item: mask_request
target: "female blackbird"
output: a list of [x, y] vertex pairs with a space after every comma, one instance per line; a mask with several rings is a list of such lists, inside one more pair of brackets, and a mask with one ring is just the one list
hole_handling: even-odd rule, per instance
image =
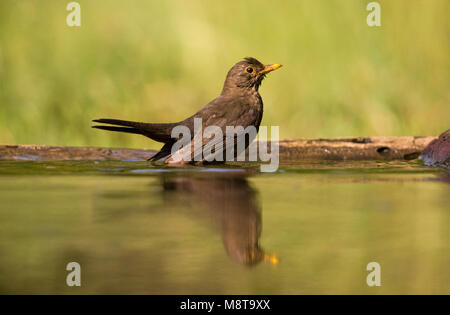
[[[209, 126], [218, 126], [225, 136], [227, 126], [237, 127], [241, 125], [244, 129], [250, 126], [255, 127], [257, 132], [261, 122], [263, 111], [263, 103], [258, 90], [266, 74], [281, 67], [280, 64], [264, 65], [255, 58], [248, 57], [234, 65], [230, 70], [227, 75], [221, 94], [193, 115], [180, 122], [172, 123], [148, 123], [110, 119], [102, 119], [92, 120], [95, 122], [113, 125], [113, 126], [96, 125], [92, 128], [138, 134], [143, 135], [164, 144], [161, 150], [148, 160], [163, 160], [167, 163], [174, 163], [172, 147], [179, 139], [172, 137], [172, 131], [175, 127], [184, 126], [188, 128], [191, 136], [184, 145], [193, 146], [195, 135], [195, 120], [200, 117], [202, 130]], [[224, 137], [222, 141], [216, 144], [214, 150], [225, 152], [227, 145]], [[203, 149], [210, 138], [201, 138], [201, 146]], [[190, 162], [194, 160], [194, 154], [190, 154], [188, 159], [184, 158], [184, 162]], [[244, 149], [248, 146], [252, 139], [246, 139]], [[240, 153], [236, 151], [236, 156]]]

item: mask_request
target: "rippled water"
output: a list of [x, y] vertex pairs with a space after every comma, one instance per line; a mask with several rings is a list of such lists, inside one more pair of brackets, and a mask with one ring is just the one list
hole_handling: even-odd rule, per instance
[[[277, 173], [260, 173], [258, 165], [238, 165], [216, 168], [170, 168], [138, 162], [0, 162], [0, 293], [130, 293], [217, 294], [386, 293], [450, 293], [450, 171], [423, 167], [417, 163], [298, 163], [281, 167]], [[82, 272], [82, 287], [67, 287], [66, 282], [66, 264], [73, 261], [80, 263]], [[371, 261], [380, 262], [382, 287], [373, 288], [366, 285], [367, 265]]]

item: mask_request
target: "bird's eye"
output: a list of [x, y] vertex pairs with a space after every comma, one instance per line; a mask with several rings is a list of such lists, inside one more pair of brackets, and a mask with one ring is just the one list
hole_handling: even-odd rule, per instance
[[254, 68], [249, 66], [250, 67], [248, 67], [245, 69], [247, 73], [253, 73], [254, 72]]

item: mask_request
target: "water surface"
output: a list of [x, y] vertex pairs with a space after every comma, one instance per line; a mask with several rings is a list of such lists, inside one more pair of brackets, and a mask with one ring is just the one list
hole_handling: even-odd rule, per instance
[[[193, 167], [181, 169], [150, 165], [145, 162], [0, 162], [0, 293], [96, 293], [257, 294], [354, 293], [368, 294], [395, 293], [450, 293], [450, 171], [424, 167], [416, 162], [402, 163], [369, 162], [311, 163], [302, 162], [282, 166], [277, 173], [259, 173], [259, 165], [235, 165], [224, 167]], [[66, 264], [73, 261], [80, 263], [82, 271], [82, 287], [66, 286]], [[382, 286], [374, 288], [366, 286], [367, 264], [373, 261], [380, 263]]]

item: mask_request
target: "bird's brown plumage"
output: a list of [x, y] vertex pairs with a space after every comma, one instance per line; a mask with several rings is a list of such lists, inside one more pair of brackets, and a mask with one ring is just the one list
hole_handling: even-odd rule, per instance
[[[172, 145], [178, 140], [171, 137], [172, 129], [177, 126], [186, 126], [191, 132], [192, 138], [194, 135], [194, 118], [201, 118], [203, 129], [209, 126], [218, 126], [225, 136], [226, 126], [242, 126], [244, 129], [250, 126], [254, 126], [258, 130], [262, 119], [263, 111], [263, 104], [262, 99], [258, 91], [262, 81], [267, 73], [280, 67], [278, 64], [266, 66], [254, 58], [249, 57], [235, 64], [228, 72], [221, 94], [193, 115], [180, 122], [172, 123], [147, 123], [128, 121], [113, 119], [98, 119], [93, 121], [115, 126], [96, 125], [92, 127], [105, 130], [140, 134], [146, 136], [156, 141], [164, 143], [164, 145], [158, 153], [150, 158], [150, 160], [161, 160], [170, 161], [171, 151]], [[246, 141], [245, 148], [248, 146], [250, 141]], [[225, 140], [220, 145], [225, 147]]]

